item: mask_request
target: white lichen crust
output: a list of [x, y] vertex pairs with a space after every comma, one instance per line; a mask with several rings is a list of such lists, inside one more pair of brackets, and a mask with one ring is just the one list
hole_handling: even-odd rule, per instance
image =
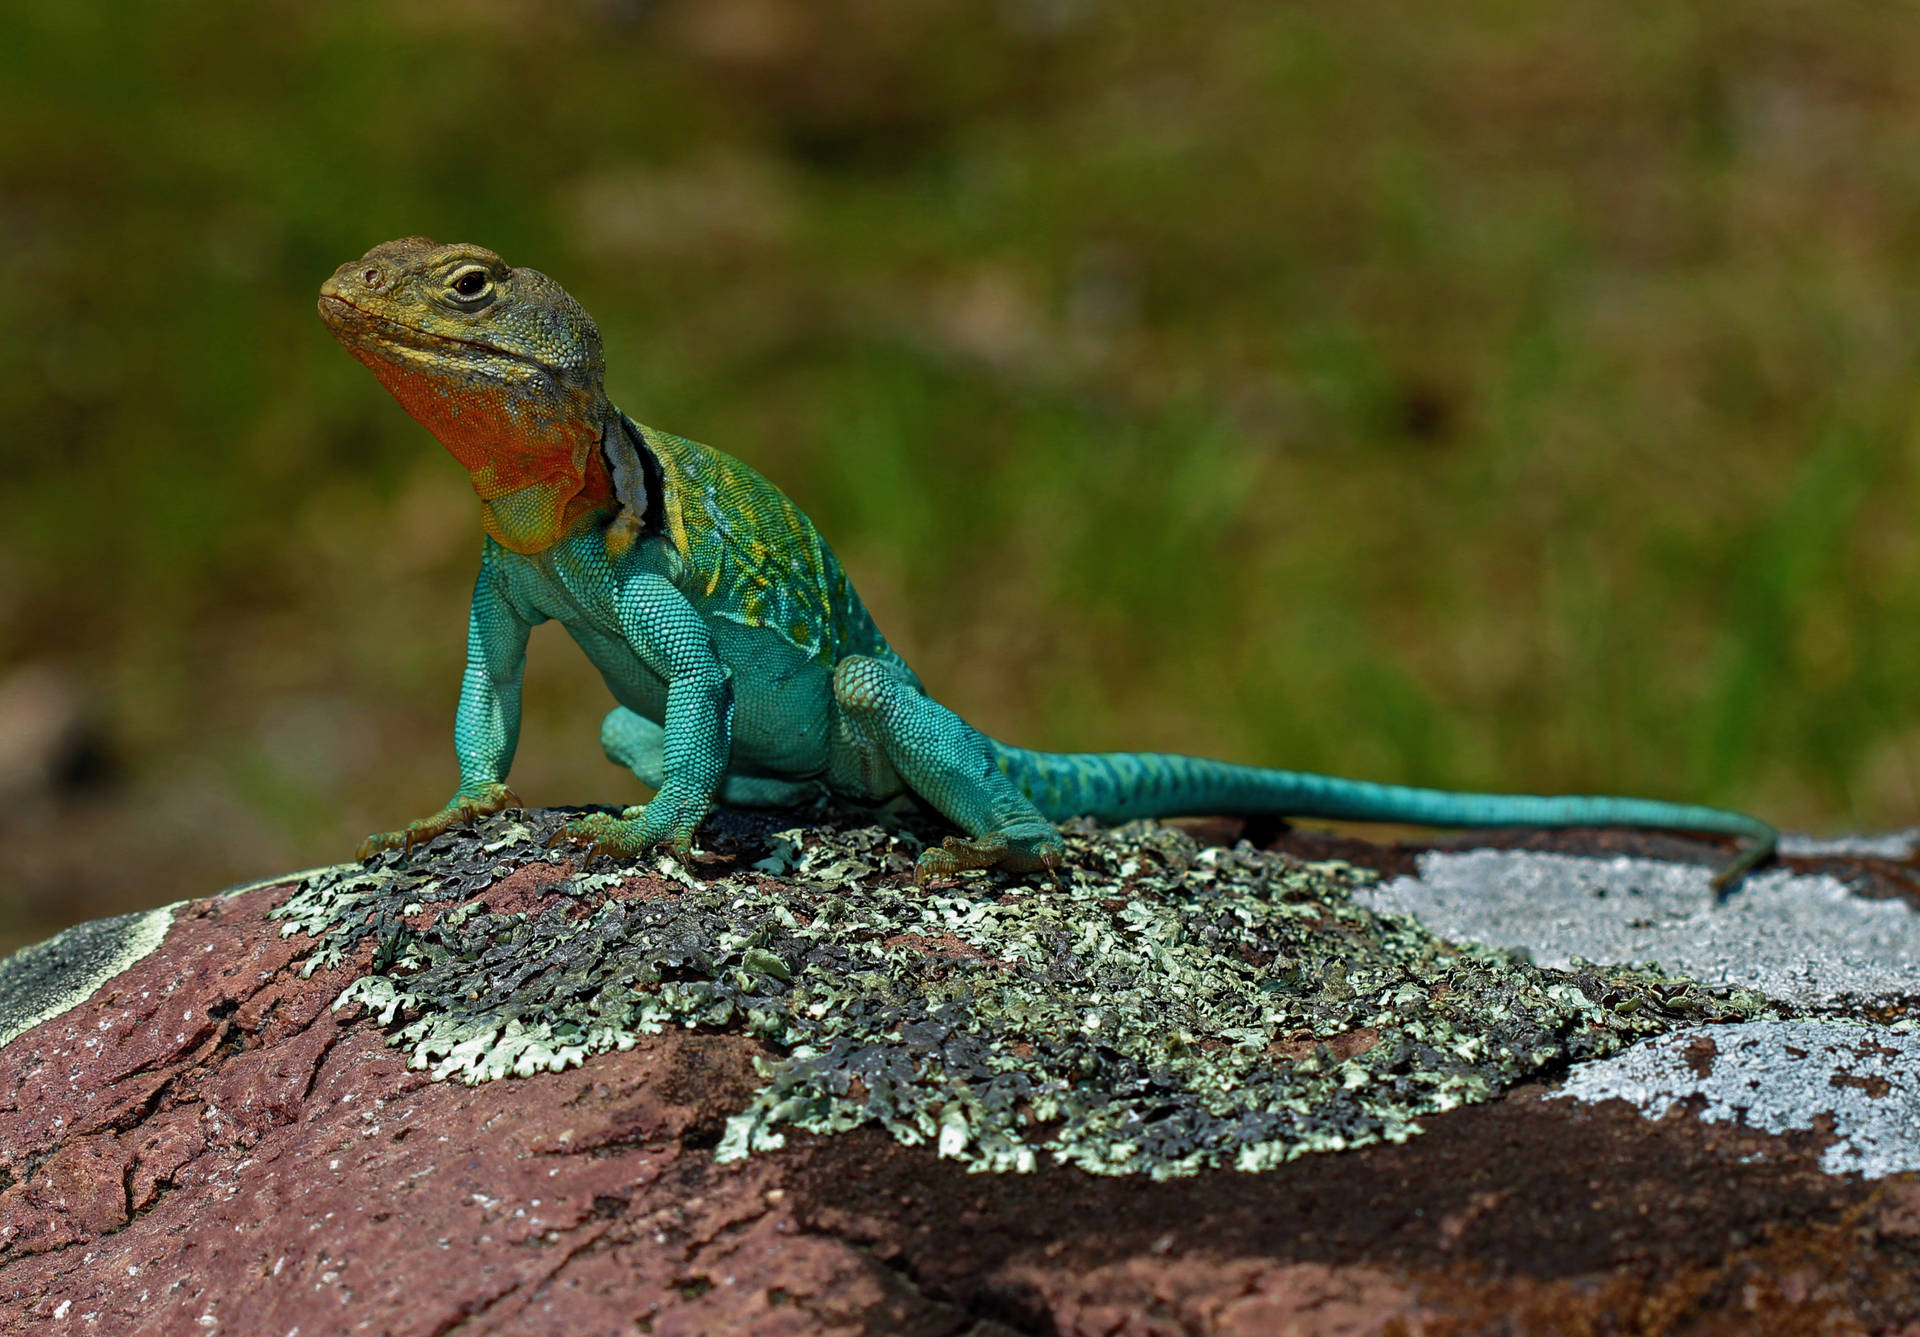
[[1415, 915], [1436, 933], [1523, 950], [1540, 963], [1561, 967], [1575, 959], [1646, 962], [1717, 985], [1744, 986], [1798, 1007], [1840, 1011], [1920, 997], [1920, 917], [1904, 900], [1860, 897], [1834, 877], [1773, 868], [1752, 874], [1723, 902], [1713, 897], [1706, 866], [1619, 856], [1600, 858], [1531, 851], [1482, 849], [1463, 852], [1427, 851], [1418, 856], [1419, 877], [1395, 879], [1362, 892], [1361, 901], [1377, 911]]
[[1593, 1103], [1614, 1099], [1627, 1100], [1653, 1120], [1679, 1105], [1706, 1121], [1740, 1125], [1771, 1133], [1818, 1131], [1831, 1140], [1822, 1152], [1822, 1168], [1833, 1174], [1857, 1173], [1869, 1179], [1920, 1170], [1920, 1037], [1909, 1020], [1890, 1025], [1798, 1018], [1683, 1030], [1642, 1041], [1620, 1053], [1575, 1070], [1558, 1096]]

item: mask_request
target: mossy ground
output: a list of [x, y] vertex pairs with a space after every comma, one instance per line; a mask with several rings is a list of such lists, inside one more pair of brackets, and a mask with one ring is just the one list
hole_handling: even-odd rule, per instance
[[[1763, 1015], [1765, 999], [1633, 969], [1543, 970], [1510, 953], [1445, 943], [1410, 919], [1372, 914], [1351, 902], [1359, 871], [1240, 847], [1203, 848], [1181, 831], [1144, 822], [1110, 831], [1070, 825], [1068, 862], [1057, 882], [976, 873], [940, 888], [915, 888], [910, 873], [921, 842], [910, 823], [824, 810], [799, 819], [720, 814], [708, 828], [710, 855], [690, 873], [663, 862], [659, 875], [605, 861], [573, 873], [544, 845], [563, 813], [502, 814], [413, 852], [309, 875], [277, 914], [319, 941], [308, 968], [349, 960], [371, 938], [371, 969], [341, 994], [340, 1005], [362, 1004], [437, 1077], [479, 1081], [567, 1066], [672, 1026], [743, 1029], [765, 1041], [764, 1085], [730, 1122], [719, 1150], [727, 1158], [781, 1144], [786, 1127], [833, 1133], [874, 1121], [908, 1144], [925, 1142], [979, 1170], [1025, 1170], [1046, 1156], [1096, 1172], [1177, 1176], [1216, 1166], [1261, 1169], [1306, 1153], [1409, 1137], [1422, 1119], [1681, 1024]], [[485, 894], [521, 866], [555, 864], [527, 910], [490, 908]]]

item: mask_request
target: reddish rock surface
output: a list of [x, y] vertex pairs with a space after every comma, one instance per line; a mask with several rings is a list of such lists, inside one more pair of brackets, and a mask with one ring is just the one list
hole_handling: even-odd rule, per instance
[[[977, 1176], [871, 1130], [829, 1139], [793, 1136], [786, 1150], [723, 1166], [711, 1157], [725, 1117], [754, 1085], [755, 1042], [738, 1035], [678, 1031], [563, 1073], [469, 1087], [428, 1081], [368, 1023], [328, 1008], [353, 971], [299, 977], [304, 942], [264, 918], [285, 887], [186, 906], [161, 947], [78, 1006], [0, 1051], [0, 1332], [27, 1334], [817, 1334], [1127, 1334], [1811, 1333], [1920, 1333], [1920, 1189], [1905, 1176], [1870, 1184], [1821, 1172], [1819, 1133], [1781, 1136], [1520, 1094], [1438, 1119], [1410, 1143], [1305, 1159], [1263, 1176], [1218, 1173], [1159, 1184], [1051, 1168], [1030, 1176]], [[491, 896], [532, 901], [535, 887], [503, 883]]]

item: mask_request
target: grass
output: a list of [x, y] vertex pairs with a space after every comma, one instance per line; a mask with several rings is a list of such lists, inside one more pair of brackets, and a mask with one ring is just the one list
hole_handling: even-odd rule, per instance
[[[17, 889], [23, 924], [199, 890], [207, 876], [313, 863], [441, 801], [453, 780], [448, 732], [476, 534], [464, 477], [326, 336], [311, 309], [319, 279], [376, 241], [413, 232], [478, 241], [561, 278], [601, 320], [615, 398], [644, 420], [730, 449], [772, 476], [821, 522], [892, 637], [944, 699], [985, 727], [1034, 745], [1176, 747], [1303, 768], [1450, 786], [1630, 792], [1725, 803], [1814, 828], [1908, 823], [1920, 805], [1914, 385], [1920, 244], [1920, 39], [1892, 6], [1803, 4], [1342, 4], [721, 0], [563, 6], [209, 4], [152, 11], [66, 0], [13, 6], [0, 26], [0, 667], [50, 661], [91, 698], [122, 775], [84, 814], [136, 834], [133, 810], [182, 773], [207, 786], [203, 827], [140, 888], [53, 855]], [[629, 797], [591, 742], [602, 689], [559, 637], [536, 638], [518, 790], [534, 803]], [[59, 799], [8, 839], [80, 821]]]

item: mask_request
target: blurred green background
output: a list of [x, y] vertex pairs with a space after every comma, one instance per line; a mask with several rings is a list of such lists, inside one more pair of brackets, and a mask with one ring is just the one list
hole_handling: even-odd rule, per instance
[[[1629, 792], [1732, 804], [1811, 829], [1910, 823], [1920, 811], [1920, 620], [1915, 353], [1920, 337], [1920, 27], [1909, 4], [1590, 0], [1586, 3], [1210, 0], [702, 0], [356, 4], [12, 2], [0, 18], [0, 726], [1, 946], [67, 922], [348, 855], [360, 837], [437, 807], [456, 780], [449, 737], [479, 532], [466, 476], [323, 331], [312, 300], [335, 265], [399, 234], [480, 242], [561, 279], [600, 320], [614, 399], [644, 421], [721, 446], [768, 473], [820, 522], [891, 637], [941, 697], [991, 732], [1037, 746], [1178, 748], [1279, 765], [1445, 786]], [[516, 789], [532, 803], [634, 801], [642, 791], [598, 754], [604, 689], [560, 631], [535, 636]]]

